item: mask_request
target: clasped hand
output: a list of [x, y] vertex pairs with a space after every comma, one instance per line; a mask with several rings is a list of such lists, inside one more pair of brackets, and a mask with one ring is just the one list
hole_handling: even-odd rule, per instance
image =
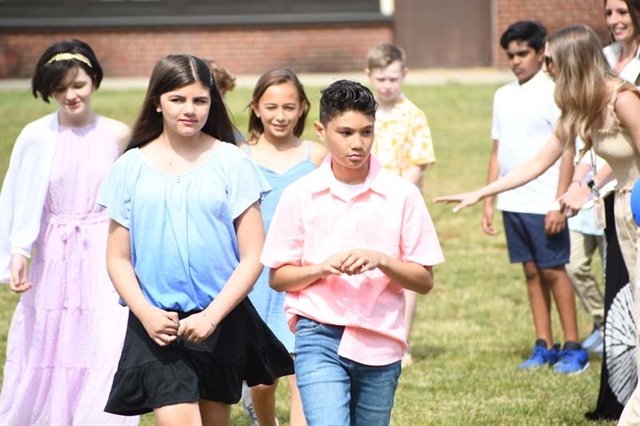
[[158, 308], [152, 307], [143, 314], [139, 318], [145, 329], [154, 342], [160, 346], [167, 346], [177, 339], [179, 336], [192, 343], [199, 343], [209, 337], [214, 330], [211, 324], [202, 313], [194, 314], [179, 321], [178, 313], [166, 311]]
[[354, 275], [375, 269], [379, 266], [382, 258], [381, 253], [375, 251], [355, 249], [335, 254], [329, 257], [322, 265], [324, 275], [328, 275], [332, 274], [339, 275], [341, 274]]

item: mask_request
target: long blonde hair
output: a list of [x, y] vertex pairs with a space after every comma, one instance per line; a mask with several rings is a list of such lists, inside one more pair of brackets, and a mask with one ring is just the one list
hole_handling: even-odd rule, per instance
[[603, 125], [602, 112], [606, 107], [608, 100], [607, 80], [614, 79], [619, 80], [609, 65], [603, 53], [603, 47], [598, 37], [592, 29], [584, 24], [562, 28], [548, 37], [548, 48], [554, 67], [553, 73], [556, 84], [554, 94], [555, 102], [562, 112], [556, 126], [556, 135], [565, 148], [570, 147], [575, 143], [576, 136], [580, 137], [585, 143], [582, 153], [587, 152], [592, 146], [592, 132]]

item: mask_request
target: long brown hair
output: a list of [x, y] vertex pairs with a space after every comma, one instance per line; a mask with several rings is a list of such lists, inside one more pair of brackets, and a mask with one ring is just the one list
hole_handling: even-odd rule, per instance
[[291, 83], [296, 89], [300, 103], [304, 103], [306, 105], [294, 128], [293, 134], [297, 137], [301, 136], [304, 130], [307, 116], [310, 108], [310, 104], [302, 84], [295, 73], [291, 70], [287, 68], [279, 68], [268, 71], [261, 76], [257, 82], [253, 92], [251, 102], [249, 105], [250, 112], [248, 128], [248, 142], [253, 143], [257, 142], [264, 131], [264, 127], [260, 118], [255, 113], [250, 105], [257, 105], [264, 94], [269, 87], [285, 83]]
[[208, 66], [204, 61], [192, 55], [182, 54], [178, 55], [168, 55], [160, 59], [153, 68], [141, 112], [132, 129], [132, 135], [126, 150], [142, 146], [159, 137], [163, 130], [163, 117], [156, 109], [160, 102], [161, 95], [181, 87], [198, 82], [209, 88], [211, 103], [208, 117], [202, 131], [207, 134], [225, 142], [236, 143], [233, 126], [226, 107], [218, 90]]
[[603, 48], [598, 37], [592, 29], [585, 25], [577, 25], [560, 29], [548, 37], [548, 47], [554, 68], [553, 72], [556, 85], [554, 93], [554, 99], [561, 111], [561, 115], [556, 125], [556, 136], [566, 148], [575, 143], [576, 135], [586, 143], [583, 152], [587, 152], [592, 146], [592, 132], [602, 126], [602, 110], [606, 107], [608, 100], [607, 80], [618, 78], [608, 64], [603, 53]]
[[[640, 39], [640, 0], [621, 0], [626, 4], [635, 32], [635, 36], [636, 40]], [[612, 42], [616, 40], [610, 32], [610, 37]], [[603, 0], [603, 5], [606, 10], [606, 4], [608, 0]]]

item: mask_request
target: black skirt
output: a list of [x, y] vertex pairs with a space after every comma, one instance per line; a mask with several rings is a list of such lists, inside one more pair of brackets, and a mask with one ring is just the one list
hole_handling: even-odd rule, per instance
[[[279, 377], [293, 374], [293, 361], [287, 350], [263, 321], [249, 300], [245, 298], [217, 327], [213, 334], [201, 343], [193, 344], [179, 337], [170, 346], [160, 346], [152, 340], [137, 317], [130, 313], [122, 354], [105, 410], [110, 413], [122, 415], [138, 415], [150, 412], [155, 408], [182, 403], [195, 402], [201, 399], [221, 402], [227, 404], [235, 404], [240, 400], [243, 380], [250, 386], [261, 384], [271, 385]], [[180, 314], [182, 319], [196, 312]]]

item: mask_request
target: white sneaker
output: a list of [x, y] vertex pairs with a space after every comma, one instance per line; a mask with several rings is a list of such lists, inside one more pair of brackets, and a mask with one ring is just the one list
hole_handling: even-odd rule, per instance
[[582, 343], [582, 347], [590, 352], [598, 353], [598, 352], [602, 353], [603, 340], [604, 330], [602, 325], [593, 328], [595, 329], [593, 331]]
[[245, 383], [243, 383], [242, 394], [242, 405], [245, 412], [250, 419], [252, 426], [259, 426], [259, 424], [251, 398], [251, 394], [250, 389]]

